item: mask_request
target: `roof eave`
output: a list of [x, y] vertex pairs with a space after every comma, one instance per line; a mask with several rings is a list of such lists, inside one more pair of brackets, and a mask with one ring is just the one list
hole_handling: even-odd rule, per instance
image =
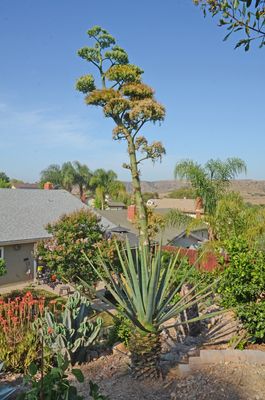
[[20, 239], [4, 241], [0, 241], [0, 247], [11, 245], [21, 244], [34, 243], [38, 242], [39, 241], [51, 238], [51, 235], [44, 237], [32, 238], [24, 239]]

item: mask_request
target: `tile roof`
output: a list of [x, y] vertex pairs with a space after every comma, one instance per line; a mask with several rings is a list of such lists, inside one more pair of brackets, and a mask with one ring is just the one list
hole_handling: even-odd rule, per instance
[[[78, 199], [65, 190], [60, 190], [22, 189], [18, 190], [6, 189], [0, 189], [0, 245], [14, 243], [36, 241], [36, 239], [42, 239], [50, 236], [45, 229], [46, 225], [59, 219], [63, 214], [72, 212], [83, 208], [90, 209]], [[112, 223], [103, 217], [100, 222], [104, 228], [109, 227], [114, 227]]]

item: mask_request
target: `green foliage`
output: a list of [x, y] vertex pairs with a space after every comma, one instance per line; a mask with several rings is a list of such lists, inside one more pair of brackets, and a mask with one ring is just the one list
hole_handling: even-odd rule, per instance
[[[176, 287], [175, 280], [175, 268], [179, 255], [173, 255], [165, 268], [162, 262], [161, 249], [156, 247], [149, 251], [148, 247], [143, 245], [132, 251], [127, 241], [126, 247], [121, 250], [117, 247], [117, 251], [121, 266], [122, 272], [118, 272], [110, 265], [108, 267], [100, 255], [98, 261], [105, 273], [104, 277], [95, 267], [95, 270], [116, 302], [112, 306], [119, 309], [121, 315], [130, 321], [131, 327], [128, 340], [132, 363], [131, 368], [134, 377], [157, 377], [159, 373], [159, 363], [161, 347], [159, 338], [164, 324], [172, 318], [179, 316], [185, 310], [207, 298], [211, 293], [211, 285], [196, 293], [196, 285], [185, 296], [176, 298], [189, 273], [185, 274], [183, 280]], [[214, 313], [189, 319], [186, 323], [192, 323], [219, 314]], [[122, 335], [127, 335], [127, 325], [121, 324]], [[109, 300], [101, 296], [102, 300], [109, 304]]]
[[[179, 291], [189, 274], [190, 270], [185, 274], [181, 282], [176, 287], [175, 280], [175, 272], [176, 264], [179, 259], [179, 255], [175, 254], [171, 256], [166, 269], [163, 263], [161, 249], [155, 248], [151, 254], [146, 247], [139, 247], [133, 254], [127, 242], [126, 251], [124, 248], [121, 252], [117, 246], [117, 251], [122, 269], [122, 273], [117, 272], [112, 266], [107, 266], [101, 255], [97, 262], [101, 264], [107, 278], [104, 278], [101, 273], [96, 270], [117, 303], [114, 308], [120, 307], [119, 312], [133, 323], [133, 325], [143, 332], [157, 333], [161, 331], [161, 327], [163, 323], [176, 316], [182, 311], [191, 306], [191, 303], [197, 302], [209, 296], [210, 287], [206, 287], [198, 296], [195, 292], [195, 288], [191, 290], [192, 297], [192, 301], [184, 297], [176, 304], [172, 305], [172, 300]], [[180, 265], [185, 261], [179, 260]], [[107, 299], [103, 298], [103, 300], [109, 303]]]
[[0, 172], [0, 181], [2, 181], [8, 183], [10, 182], [10, 178], [7, 176], [5, 172]]
[[256, 341], [260, 341], [265, 342], [265, 323], [264, 325], [265, 317], [265, 303], [264, 299], [259, 302], [251, 302], [247, 304], [240, 305], [237, 310], [237, 314], [242, 321], [249, 334], [253, 336]]
[[96, 322], [91, 323], [92, 310], [89, 302], [85, 297], [81, 296], [79, 292], [76, 292], [69, 297], [63, 311], [59, 316], [55, 317], [52, 312], [46, 310], [45, 314], [45, 318], [48, 328], [48, 337], [46, 337], [47, 342], [51, 347], [55, 353], [59, 353], [73, 365], [77, 362], [81, 363], [85, 361], [88, 348], [96, 340], [102, 325], [102, 321], [98, 318]]
[[235, 239], [225, 242], [225, 248], [229, 256], [229, 267], [225, 268], [223, 272], [223, 278], [219, 285], [219, 292], [222, 293], [222, 300], [225, 305], [229, 307], [249, 302], [256, 301], [263, 292], [265, 287], [265, 254], [262, 252], [250, 247], [244, 239], [240, 238], [235, 238]]
[[145, 203], [150, 199], [157, 199], [159, 198], [159, 194], [156, 192], [145, 192], [141, 195], [143, 195], [143, 199]]
[[172, 191], [168, 193], [167, 197], [170, 198], [180, 199], [185, 198], [190, 199], [194, 199], [196, 198], [196, 194], [194, 189], [192, 188], [187, 187], [183, 187]]
[[264, 320], [264, 299], [265, 277], [265, 253], [249, 246], [245, 239], [238, 237], [225, 242], [225, 248], [229, 257], [229, 265], [224, 267], [218, 287], [219, 294], [220, 292], [222, 304], [227, 307], [234, 307], [240, 318], [248, 331], [255, 339], [264, 341], [265, 337]]
[[[33, 363], [30, 365], [28, 374], [24, 378], [24, 383], [28, 389], [17, 398], [20, 400], [37, 400], [41, 399], [54, 400], [82, 400], [84, 397], [79, 395], [75, 386], [71, 385], [70, 381], [68, 368], [70, 363], [64, 359], [60, 354], [57, 354], [57, 365], [53, 367], [44, 375], [43, 379], [39, 377], [37, 364]], [[84, 382], [84, 377], [80, 369], [72, 369], [71, 372], [79, 382]]]
[[28, 330], [23, 336], [22, 340], [14, 346], [7, 342], [7, 338], [5, 334], [0, 330], [0, 359], [4, 364], [7, 371], [13, 372], [20, 373], [25, 371], [33, 361], [35, 361], [38, 357], [39, 342], [35, 332], [29, 328]]
[[54, 236], [50, 239], [39, 242], [36, 249], [36, 255], [39, 261], [56, 273], [71, 281], [76, 281], [78, 275], [87, 281], [91, 286], [97, 279], [96, 273], [87, 261], [84, 253], [88, 256], [90, 260], [95, 260], [96, 254], [96, 246], [103, 240], [103, 231], [99, 224], [100, 220], [96, 215], [86, 210], [81, 210], [62, 217], [56, 222], [47, 227], [49, 233]]
[[114, 324], [110, 330], [109, 335], [108, 342], [110, 346], [112, 346], [117, 342], [121, 341], [122, 342], [128, 347], [133, 327], [131, 321], [127, 318], [122, 313], [118, 311], [113, 318]]
[[4, 259], [0, 259], [0, 277], [4, 275], [4, 273], [5, 275], [7, 271], [6, 268], [6, 264]]
[[76, 85], [76, 89], [79, 91], [84, 93], [84, 94], [92, 91], [95, 89], [95, 85], [93, 76], [91, 75], [87, 75], [80, 77]]
[[49, 182], [53, 183], [54, 186], [59, 186], [59, 187], [63, 186], [63, 179], [62, 175], [61, 168], [59, 165], [55, 164], [51, 164], [45, 169], [41, 171], [40, 183], [42, 187], [43, 186], [45, 182]]
[[200, 197], [203, 201], [204, 210], [207, 214], [214, 215], [218, 201], [224, 194], [229, 186], [229, 182], [239, 174], [246, 171], [246, 165], [244, 161], [239, 158], [229, 158], [225, 161], [211, 159], [206, 163], [204, 167], [197, 163], [191, 160], [185, 160], [177, 163], [174, 171], [175, 177], [179, 177], [181, 179], [186, 179], [190, 181], [192, 187], [196, 193], [196, 197]]
[[90, 180], [92, 176], [92, 172], [89, 170], [88, 166], [77, 161], [71, 162], [69, 161], [62, 164], [62, 166], [55, 164], [50, 165], [46, 169], [41, 172], [41, 179], [40, 183], [42, 187], [45, 182], [51, 182], [56, 187], [61, 187], [71, 192], [74, 186], [78, 185], [80, 197], [81, 199], [84, 191], [90, 189]]
[[[187, 283], [197, 287], [197, 291], [203, 290], [211, 285], [215, 292], [216, 283], [219, 276], [220, 272], [219, 270], [208, 271], [201, 269], [199, 269], [198, 265], [190, 265], [188, 257], [184, 256], [184, 257], [179, 256], [178, 262], [176, 262], [174, 278], [175, 280], [175, 285], [178, 286], [184, 279], [186, 284]], [[163, 268], [167, 268], [167, 266], [172, 256], [172, 253], [168, 251], [163, 251], [162, 258]], [[203, 255], [199, 255], [199, 259], [203, 260], [204, 253]]]
[[124, 202], [126, 205], [130, 198], [131, 197], [127, 194], [125, 185], [120, 181], [114, 181], [112, 182], [111, 182], [108, 189], [108, 193], [110, 197], [113, 201], [117, 201]]
[[1, 179], [0, 180], [0, 188], [10, 188], [11, 186], [10, 182], [6, 182], [5, 180]]
[[265, 23], [265, 4], [264, 0], [193, 0], [194, 3], [202, 8], [204, 15], [208, 12], [213, 16], [218, 15], [219, 17], [219, 26], [223, 26], [227, 29], [228, 33], [223, 40], [225, 41], [232, 35], [243, 35], [243, 38], [238, 41], [235, 48], [243, 47], [247, 51], [248, 51], [252, 42], [256, 40], [259, 42], [259, 48], [263, 47], [265, 43], [265, 31], [264, 27]]
[[212, 224], [216, 237], [220, 242], [240, 236], [244, 238], [250, 245], [256, 245], [259, 247], [264, 249], [265, 230], [265, 211], [263, 207], [247, 205], [241, 196], [237, 193], [232, 192], [227, 194], [218, 202], [215, 215]]
[[100, 209], [104, 209], [106, 205], [105, 200], [106, 195], [109, 195], [114, 200], [124, 201], [122, 200], [126, 198], [126, 189], [123, 183], [117, 180], [117, 174], [112, 170], [97, 169], [94, 172], [93, 176], [90, 181], [91, 188], [95, 193], [95, 207]]
[[105, 396], [103, 396], [100, 392], [98, 385], [94, 383], [91, 381], [89, 381], [90, 391], [90, 393], [89, 393], [93, 400], [108, 400], [109, 398]]

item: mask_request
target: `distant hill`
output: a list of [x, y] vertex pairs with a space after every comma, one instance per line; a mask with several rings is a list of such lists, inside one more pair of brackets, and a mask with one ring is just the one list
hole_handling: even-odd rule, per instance
[[[235, 180], [231, 182], [231, 190], [239, 192], [245, 200], [251, 203], [256, 204], [265, 204], [265, 180]], [[161, 198], [162, 197], [166, 196], [169, 191], [183, 187], [190, 185], [186, 182], [175, 180], [163, 180], [159, 181], [142, 181], [141, 183], [143, 192], [158, 192]], [[132, 192], [132, 187], [130, 182], [124, 182], [125, 185], [128, 192]]]

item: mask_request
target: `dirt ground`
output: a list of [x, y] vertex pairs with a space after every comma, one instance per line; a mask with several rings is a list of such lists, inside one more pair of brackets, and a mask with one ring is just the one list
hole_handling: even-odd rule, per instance
[[[128, 368], [129, 360], [127, 356], [120, 354], [113, 354], [115, 355], [103, 356], [98, 359], [86, 364], [81, 367], [85, 377], [85, 382], [77, 385], [80, 395], [83, 395], [85, 400], [91, 400], [89, 393], [89, 381], [91, 380], [99, 385], [101, 393], [107, 396], [108, 400], [265, 400], [265, 366], [257, 366], [246, 364], [234, 364], [230, 363], [220, 364], [204, 368], [197, 372], [195, 372], [184, 378], [179, 376], [175, 367], [162, 379], [155, 382], [151, 381], [147, 381], [141, 382], [133, 380], [128, 373]], [[0, 378], [0, 387], [7, 382], [17, 387], [18, 391], [12, 400], [16, 399], [22, 383], [21, 376], [8, 374], [8, 376]]]
[[131, 378], [128, 373], [128, 359], [125, 355], [116, 354], [111, 356], [102, 357], [82, 367], [82, 370], [86, 378], [84, 383], [79, 385], [80, 392], [86, 399], [90, 399], [89, 392], [89, 380], [91, 379], [99, 385], [103, 394], [108, 396], [109, 400], [200, 400], [265, 400], [265, 366], [255, 366], [246, 364], [242, 365], [233, 364], [229, 363], [216, 365], [210, 368], [209, 367], [194, 373], [185, 378], [182, 378], [169, 372], [168, 376], [163, 380], [155, 382], [137, 382]]

